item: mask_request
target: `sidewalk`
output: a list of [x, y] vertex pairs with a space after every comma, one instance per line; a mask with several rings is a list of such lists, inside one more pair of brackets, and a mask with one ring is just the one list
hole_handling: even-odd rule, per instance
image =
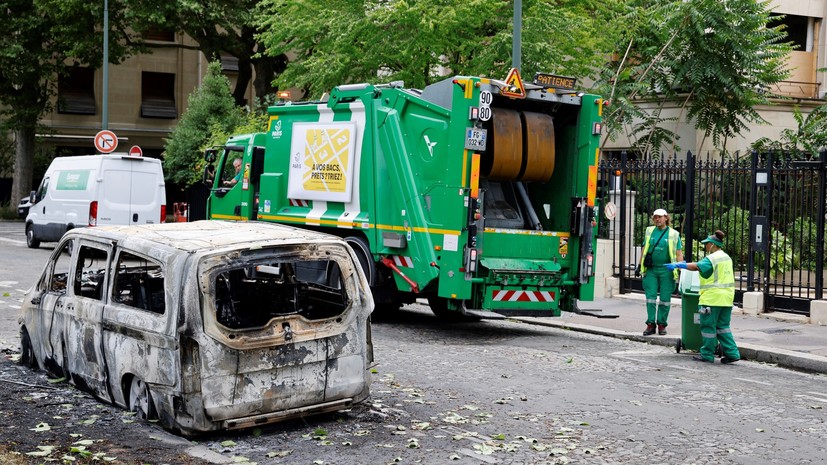
[[[810, 372], [827, 373], [827, 326], [809, 324], [809, 319], [805, 316], [776, 312], [760, 314], [756, 316], [743, 314], [737, 306], [733, 311], [731, 327], [741, 354], [742, 359], [776, 364], [782, 367]], [[682, 333], [681, 298], [673, 298], [669, 318], [668, 335], [641, 336], [645, 326], [645, 297], [641, 294], [625, 294], [606, 299], [600, 299], [590, 302], [580, 302], [580, 309], [598, 309], [607, 314], [618, 314], [619, 318], [598, 318], [591, 316], [566, 312], [559, 318], [516, 318], [523, 322], [543, 325], [667, 346], [675, 348]], [[685, 349], [681, 353], [695, 354]]]

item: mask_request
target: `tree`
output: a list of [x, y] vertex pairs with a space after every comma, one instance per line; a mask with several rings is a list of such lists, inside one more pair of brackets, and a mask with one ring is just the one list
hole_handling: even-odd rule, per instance
[[[208, 0], [196, 2], [181, 0], [157, 0], [137, 2], [132, 5], [133, 27], [140, 29], [159, 27], [187, 34], [198, 43], [198, 49], [210, 60], [220, 60], [223, 55], [229, 55], [238, 59], [238, 73], [232, 94], [237, 105], [242, 106], [248, 86], [252, 81], [257, 97], [275, 93], [277, 89], [272, 86], [273, 79], [286, 67], [287, 57], [283, 53], [271, 56], [259, 54], [263, 49], [256, 36], [255, 24], [257, 0]], [[171, 47], [183, 47], [177, 43]]]
[[[755, 108], [770, 103], [768, 89], [788, 76], [785, 61], [792, 47], [783, 41], [786, 35], [780, 26], [769, 27], [769, 3], [750, 0], [694, 0], [690, 2], [678, 0], [635, 0], [622, 15], [627, 26], [625, 37], [614, 46], [619, 51], [604, 71], [600, 83], [604, 93], [612, 97], [612, 109], [606, 117], [610, 138], [625, 127], [637, 124], [633, 131], [644, 151], [652, 152], [665, 144], [674, 143], [674, 134], [663, 131], [661, 112], [666, 102], [675, 102], [686, 111], [686, 116], [718, 147], [725, 146], [726, 140], [748, 129], [748, 125], [765, 123]], [[655, 103], [652, 110], [643, 110], [638, 104], [644, 97]]]
[[[103, 18], [103, 3], [80, 0], [7, 0], [0, 3], [0, 9], [6, 16], [0, 24], [0, 116], [4, 130], [13, 131], [15, 142], [14, 174], [11, 199], [14, 204], [31, 190], [36, 131], [41, 116], [52, 109], [58, 76], [66, 75], [69, 69], [74, 65], [100, 66], [102, 58], [102, 36], [99, 32]], [[116, 63], [140, 48], [140, 38], [125, 31], [121, 4], [118, 0], [110, 0], [110, 22], [112, 29], [109, 54], [111, 62]]]
[[208, 71], [201, 85], [189, 96], [187, 109], [167, 141], [164, 158], [164, 168], [168, 180], [183, 185], [191, 185], [200, 179], [204, 161], [201, 156], [208, 142], [219, 138], [218, 143], [224, 143], [228, 135], [243, 123], [241, 109], [235, 106], [233, 97], [230, 93], [230, 81], [222, 73], [220, 62], [211, 62], [208, 67]]
[[[280, 86], [298, 87], [316, 98], [336, 85], [349, 83], [403, 80], [408, 87], [420, 88], [443, 78], [441, 68], [452, 74], [480, 75], [503, 79], [511, 66], [512, 2], [493, 2], [489, 0], [470, 0], [462, 2], [446, 2], [442, 0], [262, 0], [257, 18], [261, 40], [267, 47], [265, 53], [273, 55], [291, 54], [291, 60], [277, 81]], [[538, 0], [524, 0], [522, 75], [528, 77], [539, 71], [586, 77], [601, 66], [611, 35], [606, 33], [603, 14], [593, 14], [599, 2], [570, 0], [553, 2]], [[611, 0], [603, 3], [614, 7], [620, 2]]]

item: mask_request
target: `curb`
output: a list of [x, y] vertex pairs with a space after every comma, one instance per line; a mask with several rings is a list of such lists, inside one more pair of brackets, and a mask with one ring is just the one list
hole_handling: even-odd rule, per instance
[[[742, 359], [759, 362], [775, 364], [781, 367], [805, 372], [827, 374], [827, 357], [820, 356], [788, 350], [746, 343], [739, 343], [738, 346]], [[580, 324], [551, 321], [542, 321], [536, 318], [527, 318], [515, 317], [511, 319], [528, 324], [544, 326], [622, 339], [651, 344], [673, 347], [677, 345], [678, 338], [671, 336], [645, 336], [629, 333], [625, 331], [609, 329]]]

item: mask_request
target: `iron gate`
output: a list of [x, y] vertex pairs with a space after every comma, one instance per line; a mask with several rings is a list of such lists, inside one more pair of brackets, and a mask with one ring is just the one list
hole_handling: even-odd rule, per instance
[[803, 158], [777, 153], [752, 153], [747, 156], [715, 159], [699, 159], [690, 152], [683, 158], [644, 160], [629, 159], [624, 151], [618, 158], [605, 160], [600, 163], [599, 194], [601, 205], [613, 203], [618, 213], [611, 221], [601, 214], [600, 237], [612, 240], [612, 265], [615, 276], [619, 277], [622, 293], [642, 290], [641, 279], [635, 276], [645, 228], [651, 224], [651, 212], [660, 207], [670, 212], [671, 226], [681, 232], [687, 261], [698, 261], [704, 254], [700, 241], [716, 229], [726, 232], [725, 250], [733, 258], [736, 269], [736, 303], [743, 303], [743, 292], [763, 292], [766, 310], [808, 314], [810, 301], [822, 298], [825, 284], [824, 251], [827, 168], [827, 154]]

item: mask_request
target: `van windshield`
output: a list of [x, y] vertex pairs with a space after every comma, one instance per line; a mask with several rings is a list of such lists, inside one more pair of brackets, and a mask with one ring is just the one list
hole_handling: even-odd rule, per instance
[[338, 264], [333, 260], [309, 260], [297, 261], [283, 260], [225, 269], [216, 274], [214, 278], [216, 321], [227, 328], [234, 329], [259, 328], [267, 324], [272, 318], [294, 314], [298, 314], [309, 320], [327, 319], [342, 314], [348, 307], [350, 299], [343, 284]]

